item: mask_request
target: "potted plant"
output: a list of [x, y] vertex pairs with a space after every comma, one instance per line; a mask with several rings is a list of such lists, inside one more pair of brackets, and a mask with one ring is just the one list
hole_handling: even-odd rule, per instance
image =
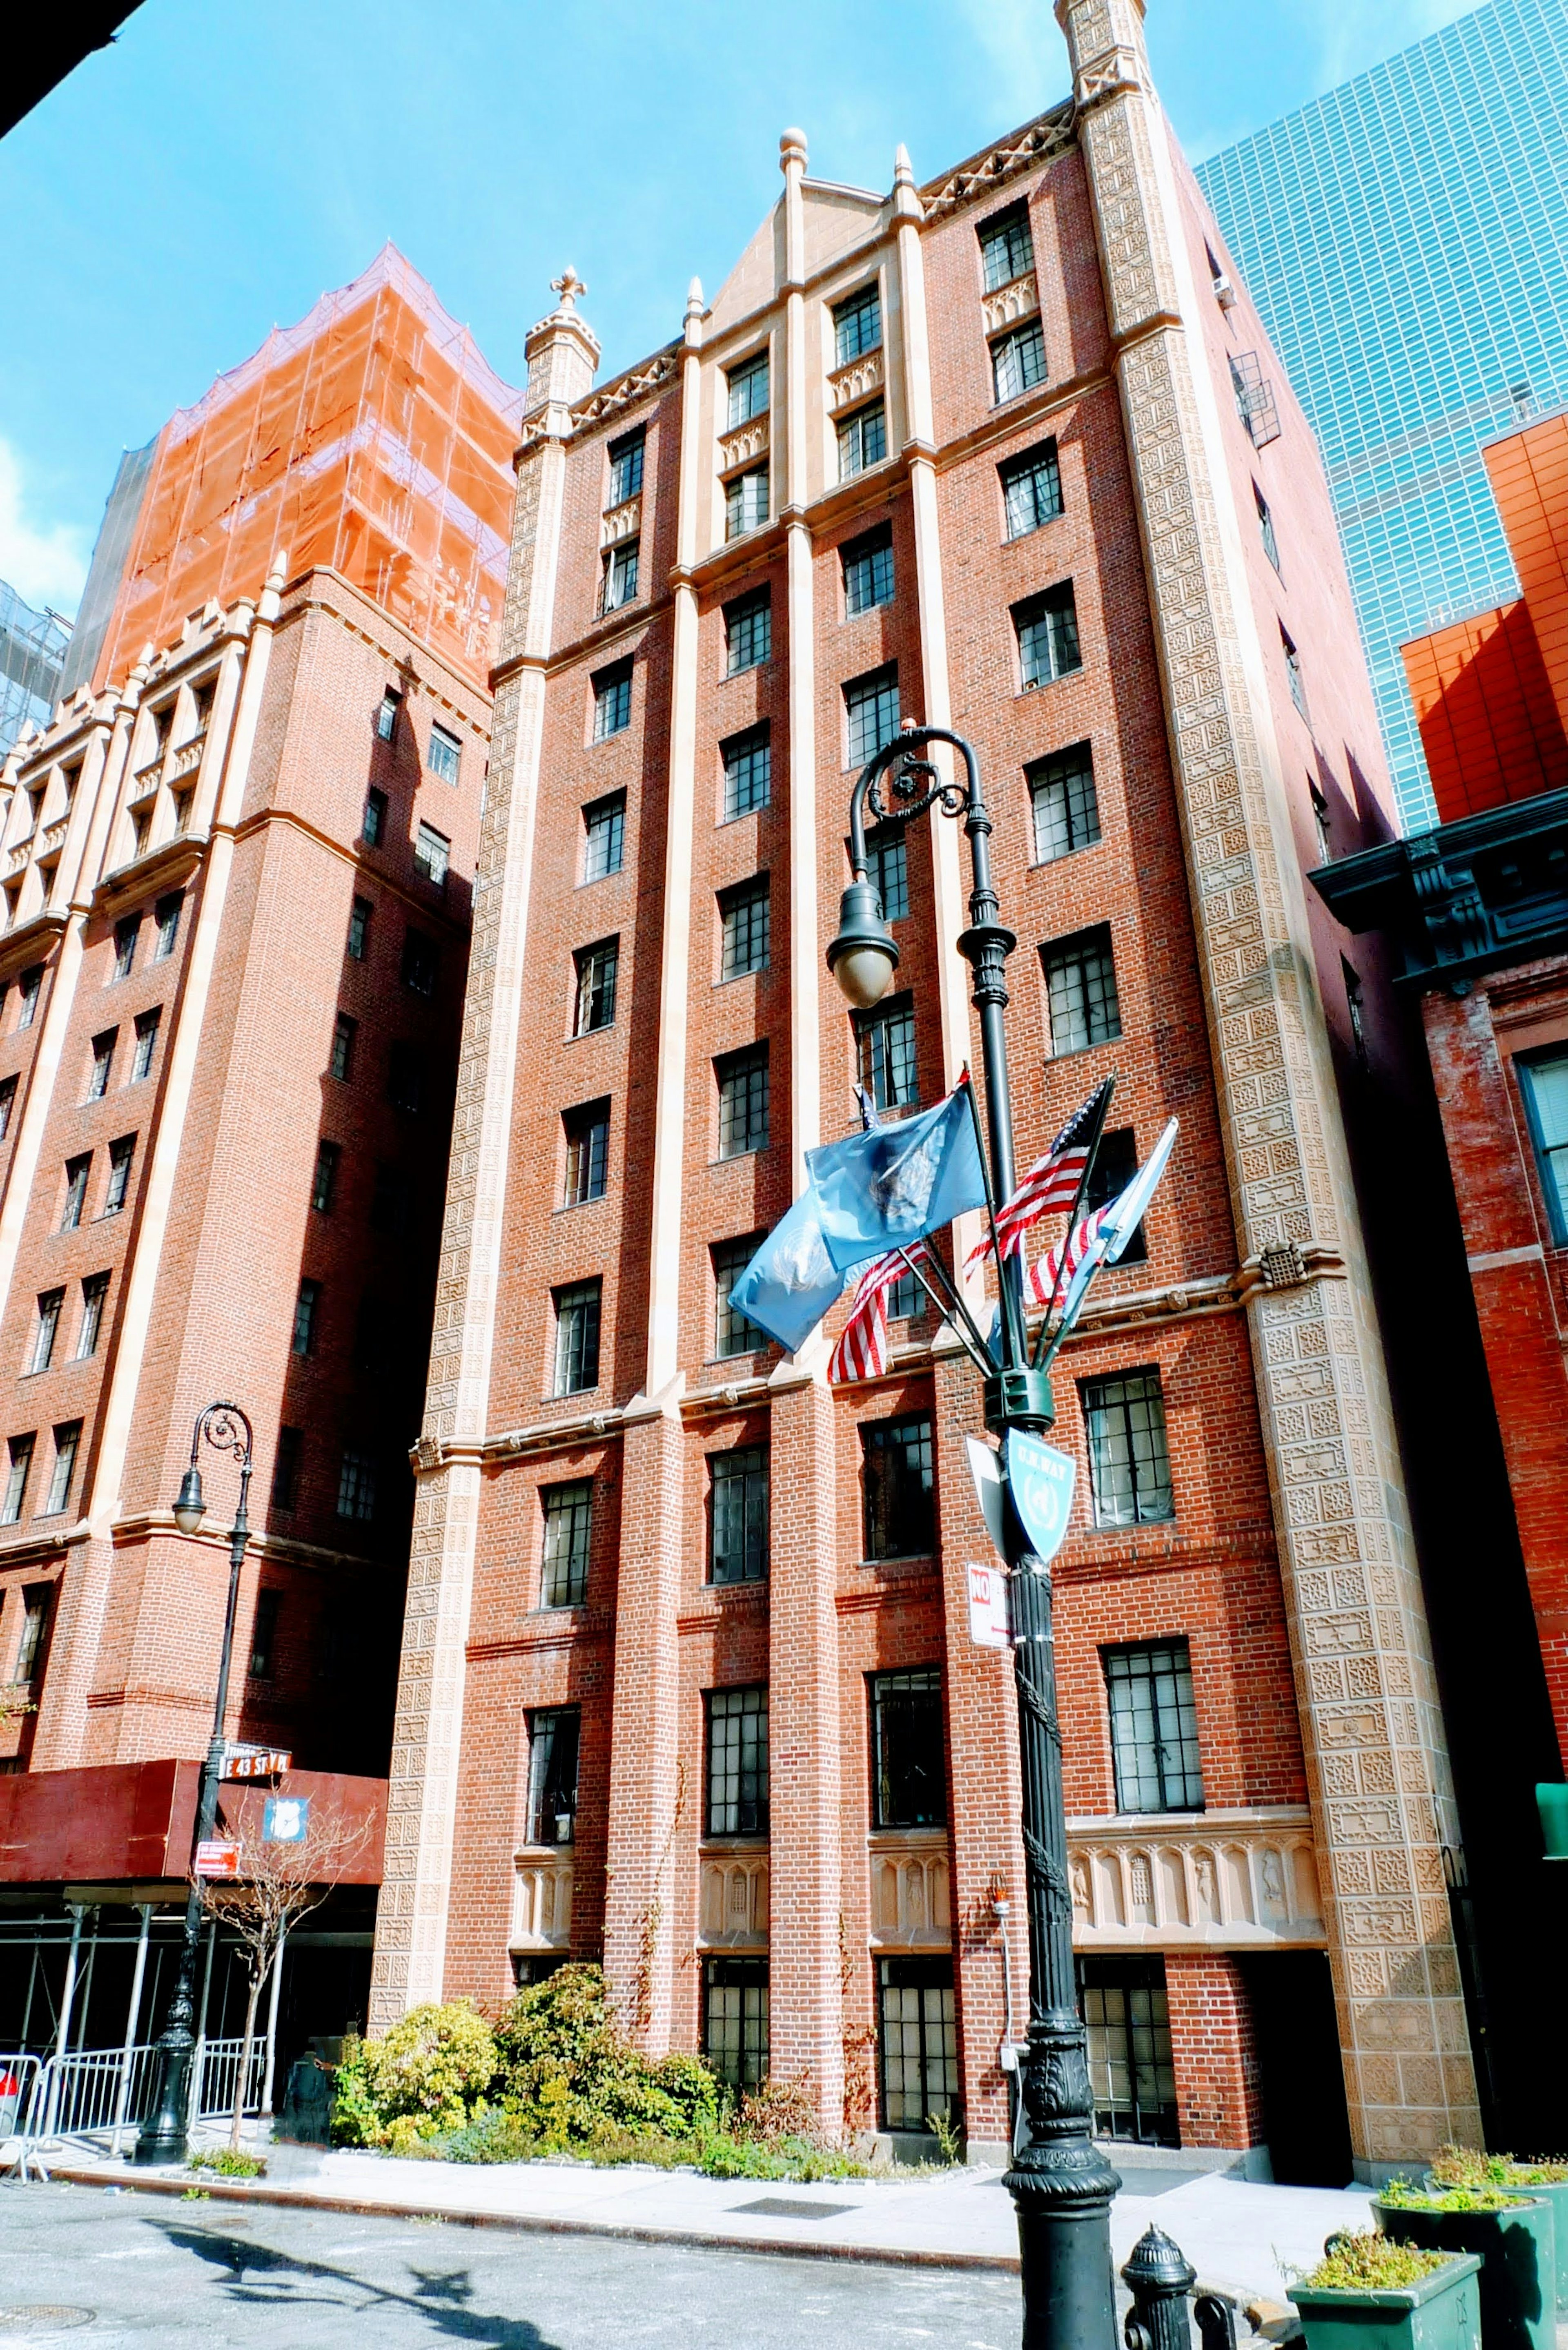
[[1303, 2318], [1309, 2350], [1477, 2350], [1480, 2341], [1478, 2283], [1480, 2263], [1477, 2256], [1423, 2250], [1371, 2231], [1340, 2234], [1328, 2239], [1322, 2262], [1286, 2289]]
[[1556, 2312], [1559, 2324], [1568, 2323], [1568, 2159], [1547, 2158], [1529, 2159], [1449, 2145], [1441, 2149], [1425, 2180], [1428, 2187], [1498, 2187], [1512, 2192], [1527, 2192], [1550, 2203], [1552, 2209], [1556, 2262]]
[[1546, 2201], [1490, 2186], [1424, 2189], [1397, 2178], [1383, 2189], [1373, 2205], [1380, 2226], [1394, 2240], [1429, 2250], [1472, 2253], [1482, 2259], [1480, 2295], [1482, 2350], [1555, 2350], [1555, 2252], [1552, 2207]]

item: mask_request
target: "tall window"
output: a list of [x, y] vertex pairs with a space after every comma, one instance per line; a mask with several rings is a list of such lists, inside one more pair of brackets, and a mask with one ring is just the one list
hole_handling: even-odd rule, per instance
[[369, 951], [369, 935], [373, 908], [369, 899], [357, 896], [352, 900], [347, 940], [347, 953], [350, 959], [363, 961], [367, 959]]
[[909, 916], [906, 836], [906, 827], [899, 826], [872, 832], [867, 838], [867, 875], [878, 893], [884, 918], [888, 923]]
[[1031, 763], [1024, 771], [1033, 811], [1034, 855], [1037, 862], [1052, 861], [1099, 842], [1101, 832], [1090, 745], [1084, 742], [1052, 756]]
[[1277, 538], [1270, 507], [1260, 488], [1254, 482], [1254, 499], [1263, 546], [1268, 558], [1277, 572], [1280, 568], [1280, 557]]
[[1161, 1386], [1158, 1368], [1150, 1367], [1116, 1377], [1082, 1382], [1080, 1392], [1085, 1419], [1096, 1525], [1119, 1525], [1168, 1520], [1175, 1516]]
[[1070, 580], [1012, 608], [1018, 643], [1022, 688], [1026, 690], [1045, 685], [1082, 666], [1073, 586]]
[[726, 655], [725, 674], [732, 677], [771, 660], [771, 590], [765, 587], [729, 602], [723, 608]]
[[639, 429], [610, 443], [607, 452], [609, 473], [607, 507], [613, 508], [638, 495], [643, 487], [645, 446], [645, 430]]
[[306, 1357], [314, 1352], [317, 1336], [321, 1289], [319, 1281], [302, 1279], [297, 1295], [292, 1331], [292, 1350], [296, 1356]]
[[109, 1089], [119, 1029], [112, 1029], [94, 1036], [92, 1043], [92, 1062], [86, 1097], [89, 1100], [105, 1097]]
[[123, 1210], [127, 1197], [135, 1146], [135, 1136], [118, 1138], [109, 1147], [109, 1178], [102, 1211], [104, 1216], [116, 1215]]
[[877, 1109], [896, 1108], [914, 1104], [919, 1100], [914, 1010], [911, 996], [901, 996], [856, 1018], [861, 1085]]
[[711, 1483], [710, 1581], [716, 1586], [760, 1581], [767, 1575], [769, 1535], [769, 1459], [767, 1447], [758, 1444], [709, 1456]]
[[450, 840], [432, 827], [421, 821], [417, 829], [414, 849], [414, 868], [426, 880], [438, 887], [444, 887], [450, 866]]
[[754, 417], [766, 412], [770, 404], [768, 352], [764, 347], [727, 372], [727, 430], [733, 431]]
[[596, 674], [592, 680], [594, 700], [593, 721], [593, 740], [599, 743], [629, 727], [631, 712], [632, 661], [626, 660]]
[[388, 688], [384, 691], [377, 712], [376, 725], [377, 740], [389, 743], [394, 738], [398, 715], [401, 696], [395, 689]]
[[863, 765], [898, 733], [900, 718], [899, 692], [897, 664], [892, 664], [846, 684], [843, 689], [846, 714], [848, 765], [857, 768]]
[[952, 1960], [943, 1959], [883, 1959], [878, 1960], [881, 2122], [887, 2130], [910, 2132], [929, 2129], [933, 2116], [951, 2118], [959, 2095]]
[[50, 1515], [65, 1512], [68, 1505], [82, 1432], [82, 1421], [76, 1420], [55, 1427], [53, 1431], [54, 1455], [42, 1514]]
[[277, 1511], [291, 1510], [296, 1505], [303, 1447], [303, 1434], [298, 1428], [285, 1425], [279, 1429], [270, 1493], [270, 1506]]
[[426, 934], [410, 926], [405, 933], [400, 972], [401, 983], [414, 992], [429, 997], [434, 994], [438, 974], [438, 951], [435, 941]]
[[577, 1795], [580, 1713], [576, 1706], [533, 1710], [526, 1716], [529, 1739], [528, 1840], [531, 1844], [566, 1845], [574, 1841]]
[[553, 1392], [557, 1398], [593, 1389], [598, 1383], [602, 1282], [597, 1279], [557, 1288], [552, 1292], [556, 1324]]
[[[32, 1685], [41, 1675], [46, 1649], [46, 1637], [52, 1611], [55, 1586], [46, 1584], [28, 1587], [24, 1596], [24, 1623], [15, 1672], [16, 1682]], [[20, 1513], [19, 1497], [16, 1513], [0, 1512], [0, 1522], [13, 1522]], [[16, 1460], [16, 1440], [12, 1443], [13, 1467]], [[23, 1440], [28, 1445], [30, 1458], [31, 1438]], [[8, 1511], [10, 1495], [7, 1490], [6, 1507]]]
[[991, 345], [995, 401], [1001, 405], [1046, 382], [1047, 366], [1042, 323], [1036, 317], [996, 338]]
[[583, 809], [584, 837], [583, 880], [586, 884], [617, 874], [623, 868], [627, 795], [620, 792], [591, 804]]
[[1342, 955], [1342, 976], [1345, 989], [1346, 1006], [1355, 1054], [1359, 1066], [1365, 1070], [1367, 1066], [1367, 1048], [1363, 983], [1354, 966]]
[[1033, 269], [1034, 260], [1027, 206], [1021, 203], [1002, 213], [994, 215], [978, 224], [977, 233], [980, 244], [984, 289], [993, 293]]
[[882, 461], [887, 453], [886, 415], [883, 400], [877, 399], [838, 422], [836, 429], [839, 479], [847, 480]]
[[639, 566], [639, 540], [634, 536], [607, 550], [603, 561], [601, 608], [607, 615], [637, 598]]
[[91, 1163], [91, 1153], [74, 1157], [65, 1164], [65, 1193], [59, 1229], [65, 1231], [77, 1229], [80, 1224], [84, 1211]]
[[18, 1007], [16, 1025], [18, 1032], [29, 1028], [36, 1019], [43, 979], [43, 966], [34, 965], [23, 971], [18, 983]]
[[405, 1042], [394, 1042], [389, 1048], [388, 1066], [388, 1094], [393, 1107], [410, 1115], [419, 1115], [424, 1107], [425, 1084], [424, 1062], [417, 1049]]
[[865, 1555], [871, 1559], [929, 1555], [935, 1548], [934, 1449], [932, 1422], [922, 1415], [862, 1425]]
[[341, 1152], [339, 1145], [322, 1139], [318, 1144], [311, 1191], [311, 1207], [317, 1212], [327, 1214], [333, 1211]]
[[156, 928], [152, 962], [165, 960], [172, 954], [177, 942], [182, 900], [179, 894], [172, 894], [159, 900], [155, 907], [154, 916]]
[[765, 1334], [732, 1304], [732, 1289], [755, 1253], [759, 1241], [755, 1235], [713, 1245], [710, 1251], [713, 1270], [715, 1303], [715, 1357], [722, 1358], [754, 1352], [769, 1344]]
[[359, 1449], [347, 1448], [341, 1458], [337, 1508], [337, 1517], [348, 1521], [369, 1522], [375, 1518], [377, 1500], [377, 1471], [373, 1456]]
[[346, 1081], [351, 1079], [358, 1023], [352, 1016], [340, 1012], [336, 1018], [330, 1056], [330, 1074], [336, 1080]]
[[835, 367], [843, 367], [882, 343], [882, 331], [878, 283], [873, 281], [834, 307], [832, 313], [835, 335]]
[[769, 1140], [770, 1102], [769, 1051], [766, 1044], [724, 1056], [715, 1063], [719, 1107], [719, 1159], [731, 1159], [766, 1148]]
[[427, 763], [431, 771], [440, 780], [454, 787], [460, 781], [462, 745], [461, 739], [441, 726], [432, 723], [431, 730]]
[[732, 540], [762, 527], [769, 519], [769, 473], [766, 463], [752, 468], [730, 479], [725, 485], [726, 515], [726, 540]]
[[771, 896], [769, 878], [763, 876], [720, 894], [721, 929], [721, 978], [725, 980], [766, 970], [770, 963]]
[[81, 1286], [81, 1312], [74, 1359], [87, 1359], [96, 1353], [100, 1332], [103, 1312], [110, 1278], [107, 1272], [84, 1278]]
[[946, 1824], [944, 1740], [940, 1669], [932, 1667], [868, 1675], [872, 1783], [872, 1826], [877, 1829], [915, 1828]]
[[134, 1024], [135, 1044], [130, 1078], [132, 1084], [145, 1080], [151, 1073], [161, 1020], [161, 1008], [155, 1007], [138, 1016]]
[[891, 526], [884, 525], [844, 545], [841, 550], [846, 616], [850, 618], [891, 602], [894, 597], [894, 563]]
[[51, 1366], [65, 1296], [64, 1288], [57, 1288], [39, 1295], [36, 1300], [36, 1316], [27, 1364], [28, 1374], [43, 1373]]
[[115, 944], [113, 976], [117, 982], [128, 977], [132, 971], [141, 917], [135, 914], [123, 920], [116, 925], [114, 935]]
[[771, 750], [769, 726], [766, 722], [724, 742], [720, 746], [723, 768], [723, 821], [730, 822], [771, 804]]
[[[36, 1439], [33, 1433], [12, 1437], [8, 1441], [4, 1486], [0, 1491], [0, 1523], [15, 1523], [20, 1520]], [[27, 1679], [29, 1675], [19, 1672], [18, 1679]]]
[[770, 2059], [769, 1967], [765, 1957], [708, 1957], [703, 1963], [703, 2055], [711, 2072], [736, 2091], [754, 2088], [767, 2078]]
[[1047, 987], [1053, 1055], [1059, 1055], [1117, 1038], [1121, 1031], [1109, 926], [1103, 926], [1042, 947], [1041, 953]]
[[570, 1207], [587, 1203], [603, 1197], [607, 1190], [609, 1099], [602, 1098], [563, 1112], [566, 1159], [563, 1205]]
[[[1102, 1133], [1085, 1196], [1084, 1206], [1085, 1214], [1110, 1201], [1129, 1185], [1137, 1170], [1136, 1141], [1134, 1128], [1111, 1129]], [[1145, 1224], [1140, 1221], [1123, 1250], [1117, 1263], [1123, 1265], [1147, 1261], [1147, 1246]]]
[[258, 1591], [252, 1629], [249, 1670], [252, 1679], [269, 1679], [273, 1676], [277, 1625], [283, 1594], [277, 1586], [268, 1586]]
[[0, 1141], [8, 1136], [15, 1106], [18, 1079], [14, 1074], [0, 1083]]
[[1326, 796], [1309, 778], [1309, 793], [1319, 861], [1324, 863], [1331, 861], [1333, 855], [1330, 811]]
[[768, 1834], [769, 1825], [768, 1696], [765, 1685], [710, 1690], [707, 1694], [707, 1754], [704, 1834], [711, 1838]]
[[384, 791], [373, 787], [368, 791], [362, 816], [361, 837], [366, 846], [379, 846], [384, 839], [389, 806], [388, 796]]
[[1568, 1245], [1568, 1050], [1557, 1049], [1518, 1057], [1515, 1062], [1527, 1109], [1542, 1191], [1544, 1194], [1555, 1245]]
[[1292, 701], [1303, 720], [1311, 724], [1300, 658], [1295, 644], [1282, 625], [1280, 631], [1282, 647]]
[[1108, 1703], [1117, 1812], [1127, 1814], [1202, 1811], [1204, 1794], [1188, 1640], [1183, 1638], [1157, 1643], [1113, 1647], [1101, 1650]]
[[576, 986], [573, 1034], [578, 1037], [614, 1024], [618, 965], [618, 937], [581, 949], [575, 953]]
[[585, 1481], [544, 1488], [540, 1495], [543, 1521], [541, 1607], [569, 1607], [586, 1604], [591, 1528], [591, 1482]]
[[1082, 1960], [1080, 1973], [1096, 2136], [1128, 2142], [1170, 2146], [1179, 2144], [1177, 2099], [1163, 1959], [1096, 1959]]

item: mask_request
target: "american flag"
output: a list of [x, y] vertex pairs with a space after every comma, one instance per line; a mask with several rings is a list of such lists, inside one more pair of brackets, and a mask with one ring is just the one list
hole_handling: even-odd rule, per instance
[[888, 1357], [888, 1293], [909, 1269], [905, 1257], [918, 1265], [927, 1253], [918, 1243], [905, 1251], [892, 1251], [873, 1260], [863, 1274], [856, 1292], [850, 1316], [829, 1360], [828, 1379], [835, 1385], [882, 1377], [886, 1373]]
[[[1024, 1232], [1044, 1215], [1053, 1212], [1069, 1213], [1076, 1202], [1084, 1172], [1096, 1143], [1115, 1080], [1107, 1077], [1069, 1118], [1044, 1154], [1033, 1164], [996, 1215], [996, 1238], [1002, 1256], [1020, 1251]], [[987, 1235], [970, 1252], [966, 1270], [982, 1260], [990, 1248]]]
[[1116, 1202], [1113, 1199], [1082, 1220], [1067, 1235], [1026, 1272], [1023, 1285], [1026, 1298], [1043, 1307], [1049, 1307], [1060, 1286], [1065, 1291], [1094, 1246]]

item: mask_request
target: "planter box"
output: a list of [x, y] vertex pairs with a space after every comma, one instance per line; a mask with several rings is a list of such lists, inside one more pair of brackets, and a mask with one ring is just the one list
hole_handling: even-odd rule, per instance
[[1392, 2239], [1426, 2249], [1474, 2253], [1483, 2262], [1480, 2283], [1480, 2334], [1483, 2350], [1556, 2350], [1556, 2268], [1552, 2209], [1546, 2200], [1534, 2196], [1509, 2208], [1492, 2212], [1444, 2212], [1374, 2202], [1377, 2224]]
[[1476, 2255], [1453, 2257], [1446, 2268], [1409, 2287], [1381, 2290], [1338, 2291], [1297, 2285], [1288, 2288], [1288, 2295], [1302, 2315], [1309, 2350], [1478, 2350], [1480, 2341], [1478, 2281], [1481, 2264]]
[[[1521, 2185], [1516, 2192], [1547, 2202], [1552, 2207], [1554, 2232], [1556, 2283], [1556, 2314], [1559, 2324], [1568, 2324], [1568, 2181], [1559, 2183]], [[1438, 2183], [1428, 2175], [1424, 2182], [1430, 2190], [1441, 2191]]]

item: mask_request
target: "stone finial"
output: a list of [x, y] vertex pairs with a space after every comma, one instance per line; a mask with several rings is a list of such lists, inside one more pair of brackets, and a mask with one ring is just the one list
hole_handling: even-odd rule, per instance
[[900, 143], [896, 151], [892, 208], [895, 219], [919, 222], [923, 216], [923, 209], [916, 184], [909, 156], [906, 146]]
[[804, 174], [807, 167], [807, 150], [805, 133], [797, 128], [790, 128], [782, 132], [780, 140], [780, 156], [781, 169], [787, 174], [793, 167]]
[[288, 577], [288, 551], [280, 546], [275, 552], [265, 579], [265, 588], [275, 593], [280, 593]]
[[690, 282], [684, 314], [685, 319], [689, 322], [702, 316], [705, 307], [700, 278], [694, 276]]
[[556, 309], [531, 328], [524, 345], [528, 371], [524, 398], [524, 416], [532, 416], [547, 408], [566, 409], [589, 392], [600, 354], [599, 341], [575, 306], [587, 289], [570, 263], [550, 285], [558, 298]]
[[577, 275], [573, 265], [569, 262], [560, 276], [551, 281], [552, 289], [559, 295], [559, 310], [569, 314], [575, 310], [576, 297], [587, 295], [587, 287]]
[[907, 147], [900, 141], [896, 151], [894, 182], [895, 187], [915, 186], [911, 161]]

